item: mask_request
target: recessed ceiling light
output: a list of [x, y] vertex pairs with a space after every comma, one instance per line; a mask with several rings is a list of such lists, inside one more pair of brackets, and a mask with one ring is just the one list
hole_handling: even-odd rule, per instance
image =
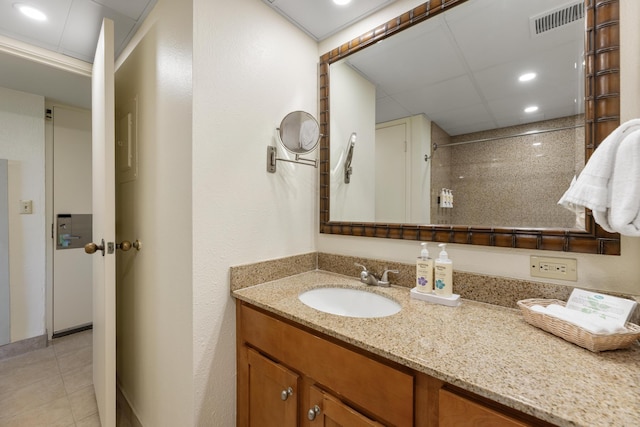
[[530, 107], [526, 107], [524, 110], [525, 113], [530, 113], [534, 112], [538, 110], [538, 107], [536, 106], [528, 106]]
[[340, 5], [341, 6], [349, 4], [352, 1], [350, 0], [333, 0], [333, 1], [336, 5]]
[[535, 79], [536, 75], [537, 74], [532, 72], [530, 73], [526, 73], [519, 76], [519, 80], [520, 82], [524, 82], [529, 81]]
[[34, 20], [41, 21], [47, 21], [47, 16], [43, 12], [31, 6], [25, 4], [19, 3], [14, 3], [13, 6], [23, 14], [28, 17]]

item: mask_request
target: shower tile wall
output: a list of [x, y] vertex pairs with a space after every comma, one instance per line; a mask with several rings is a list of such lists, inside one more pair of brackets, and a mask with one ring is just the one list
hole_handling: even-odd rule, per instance
[[432, 224], [452, 224], [452, 209], [444, 208], [440, 208], [438, 204], [438, 197], [442, 188], [451, 188], [451, 149], [454, 147], [446, 147], [447, 144], [451, 143], [451, 137], [441, 128], [434, 122], [432, 122], [431, 129], [431, 142], [437, 145], [438, 148], [432, 153], [431, 182], [431, 207], [430, 211]]
[[[432, 180], [438, 184], [434, 188], [436, 192], [442, 187], [452, 188], [454, 196], [454, 209], [448, 209], [450, 218], [436, 212], [433, 217], [446, 223], [488, 226], [549, 227], [576, 227], [577, 218], [575, 214], [557, 205], [559, 199], [568, 187], [574, 175], [581, 170], [584, 164], [584, 127], [562, 130], [548, 133], [508, 138], [448, 147], [439, 147], [435, 153]], [[451, 137], [451, 143], [491, 138], [498, 136], [520, 134], [537, 129], [549, 129], [574, 126], [584, 123], [582, 115]], [[444, 137], [435, 126], [437, 134], [432, 137], [441, 141]], [[443, 185], [447, 180], [442, 176], [449, 176], [450, 185]]]

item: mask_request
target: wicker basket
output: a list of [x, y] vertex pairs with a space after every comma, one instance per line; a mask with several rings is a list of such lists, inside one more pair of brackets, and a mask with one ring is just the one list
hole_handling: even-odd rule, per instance
[[625, 324], [627, 331], [613, 334], [601, 335], [592, 333], [568, 322], [552, 316], [534, 311], [530, 307], [537, 305], [545, 307], [551, 304], [557, 304], [565, 307], [565, 302], [552, 299], [527, 299], [516, 302], [522, 311], [524, 318], [528, 323], [544, 330], [582, 347], [594, 352], [619, 349], [625, 348], [631, 346], [634, 342], [640, 338], [640, 326], [630, 323]]

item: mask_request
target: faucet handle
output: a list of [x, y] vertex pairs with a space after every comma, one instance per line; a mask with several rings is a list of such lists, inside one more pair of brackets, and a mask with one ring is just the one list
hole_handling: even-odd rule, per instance
[[363, 265], [358, 263], [354, 263], [355, 266], [358, 267], [362, 268], [363, 272], [368, 272], [367, 267]]
[[392, 273], [397, 274], [399, 273], [399, 270], [397, 270], [385, 269], [380, 280], [380, 281], [385, 283], [389, 283], [388, 277], [388, 273]]

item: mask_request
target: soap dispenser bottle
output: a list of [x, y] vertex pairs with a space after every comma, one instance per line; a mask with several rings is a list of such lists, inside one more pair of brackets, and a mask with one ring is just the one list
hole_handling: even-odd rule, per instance
[[452, 260], [448, 258], [448, 254], [446, 251], [446, 245], [445, 243], [437, 245], [442, 248], [439, 256], [435, 261], [434, 273], [435, 279], [434, 293], [437, 295], [447, 297], [451, 297], [453, 293], [452, 290], [453, 286], [452, 279]]
[[416, 264], [416, 291], [423, 293], [431, 293], [433, 290], [433, 259], [429, 257], [427, 246], [427, 243], [421, 243], [422, 248], [420, 255], [417, 259]]

